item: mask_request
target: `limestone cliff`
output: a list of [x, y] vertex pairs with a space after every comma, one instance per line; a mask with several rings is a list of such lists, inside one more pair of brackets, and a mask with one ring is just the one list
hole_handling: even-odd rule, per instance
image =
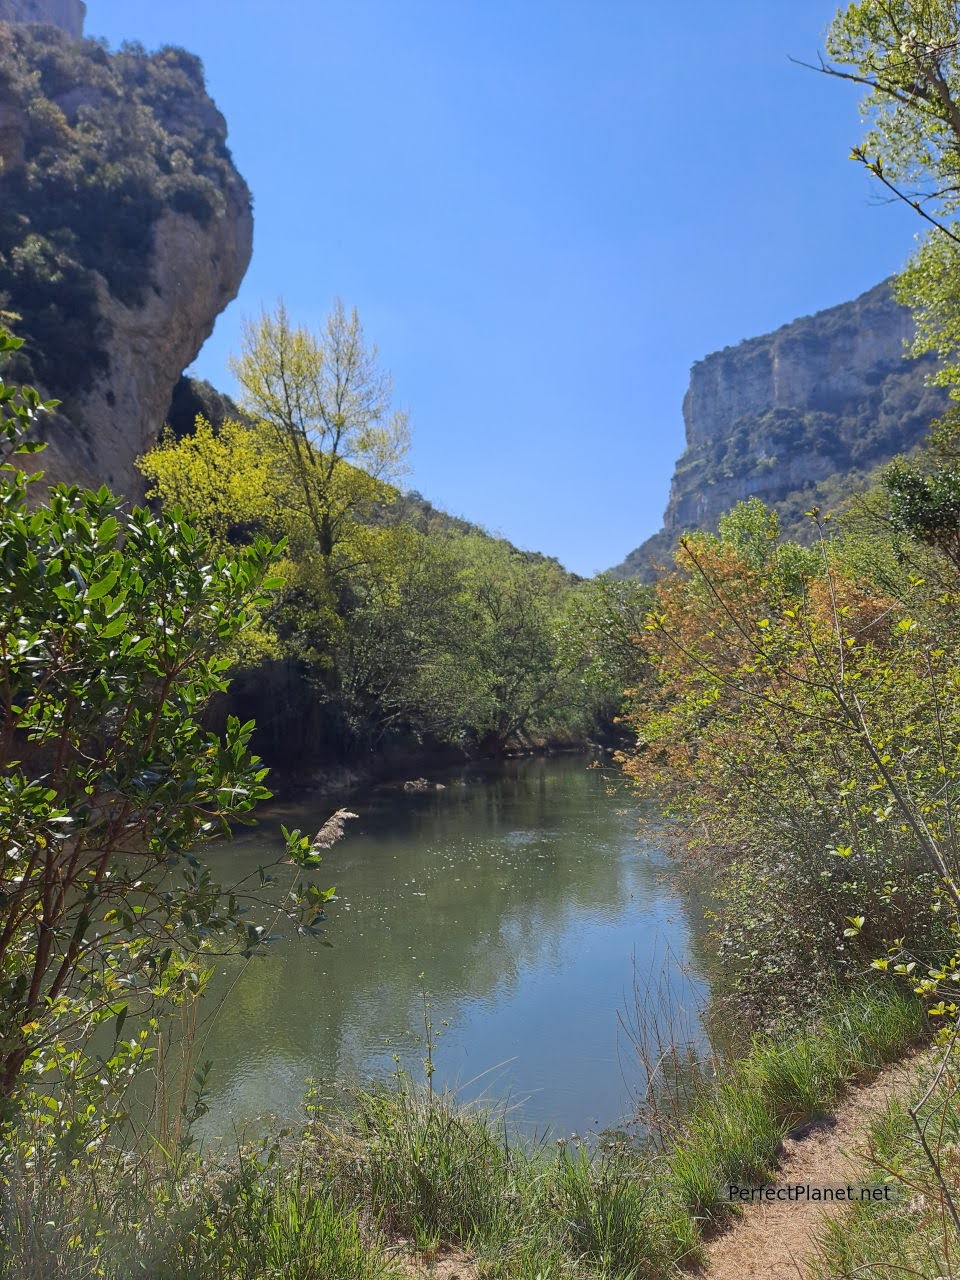
[[910, 313], [894, 301], [888, 281], [850, 302], [790, 323], [773, 333], [712, 354], [694, 365], [683, 406], [687, 449], [676, 465], [662, 530], [636, 549], [612, 572], [618, 576], [650, 577], [653, 563], [665, 563], [684, 530], [715, 530], [719, 516], [739, 501], [755, 495], [779, 510], [787, 534], [803, 537], [803, 511], [852, 488], [876, 465], [915, 446], [947, 403], [944, 392], [926, 387], [931, 361], [905, 358], [905, 343], [913, 333]]
[[64, 26], [0, 24], [0, 309], [18, 317], [13, 326], [27, 342], [9, 375], [34, 381], [44, 393], [62, 400], [61, 413], [47, 425], [48, 449], [36, 459], [51, 478], [112, 487], [133, 497], [143, 490], [133, 460], [152, 443], [165, 418], [175, 384], [212, 329], [216, 317], [237, 292], [253, 250], [250, 194], [228, 154], [225, 121], [207, 95], [199, 59], [171, 47], [149, 55], [134, 45], [111, 55], [98, 42], [78, 40], [83, 6], [63, 0], [0, 0], [0, 13], [42, 14], [51, 24], [59, 14]]
[[86, 9], [86, 4], [81, 0], [0, 0], [0, 21], [22, 23], [39, 23], [52, 25], [62, 29], [75, 39], [82, 39]]

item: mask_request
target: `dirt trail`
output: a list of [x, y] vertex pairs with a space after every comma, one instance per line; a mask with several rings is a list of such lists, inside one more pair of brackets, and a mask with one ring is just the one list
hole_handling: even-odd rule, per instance
[[[743, 1217], [732, 1222], [729, 1228], [706, 1245], [707, 1267], [696, 1274], [703, 1280], [797, 1280], [805, 1275], [804, 1266], [814, 1255], [817, 1231], [824, 1221], [842, 1211], [843, 1206], [773, 1202], [746, 1208]], [[868, 1124], [894, 1096], [906, 1096], [919, 1068], [917, 1055], [884, 1069], [873, 1081], [852, 1093], [829, 1120], [813, 1129], [808, 1136], [784, 1142], [784, 1153], [775, 1181], [780, 1184], [841, 1185], [848, 1181], [874, 1181], [868, 1166], [862, 1162]]]

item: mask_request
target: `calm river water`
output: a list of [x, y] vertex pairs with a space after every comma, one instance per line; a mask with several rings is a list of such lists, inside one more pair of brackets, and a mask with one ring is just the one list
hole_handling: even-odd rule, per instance
[[[696, 917], [674, 887], [668, 861], [650, 835], [638, 841], [636, 804], [612, 766], [590, 767], [586, 757], [517, 761], [441, 775], [445, 789], [419, 793], [379, 789], [350, 801], [359, 818], [327, 856], [319, 881], [337, 886], [338, 897], [327, 912], [330, 947], [287, 936], [264, 957], [222, 966], [203, 1003], [208, 1012], [223, 1003], [201, 1031], [202, 1057], [214, 1059], [203, 1131], [209, 1139], [258, 1126], [265, 1117], [295, 1117], [309, 1076], [326, 1089], [343, 1080], [371, 1081], [396, 1070], [395, 1053], [410, 1072], [422, 1078], [423, 995], [425, 991], [435, 1032], [435, 1085], [459, 1090], [463, 1098], [507, 1102], [521, 1124], [559, 1135], [616, 1126], [627, 1117], [642, 1076], [622, 1018], [633, 1018], [635, 975], [642, 1002], [671, 1002], [675, 1025], [694, 1038], [705, 985], [688, 971], [690, 924]], [[257, 827], [223, 848], [214, 859], [218, 873], [232, 878], [275, 856], [280, 822], [314, 833], [330, 815], [329, 801], [271, 810]]]

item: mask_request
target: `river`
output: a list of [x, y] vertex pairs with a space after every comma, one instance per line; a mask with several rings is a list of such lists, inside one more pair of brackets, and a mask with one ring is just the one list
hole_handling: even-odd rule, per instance
[[[689, 969], [692, 910], [685, 902], [655, 834], [637, 838], [637, 804], [613, 766], [570, 757], [520, 760], [442, 774], [443, 788], [420, 793], [382, 788], [354, 798], [346, 837], [328, 852], [319, 881], [338, 886], [325, 929], [332, 946], [287, 935], [262, 957], [222, 962], [202, 1003], [207, 1013], [198, 1038], [201, 1057], [213, 1059], [201, 1136], [212, 1140], [297, 1116], [308, 1076], [329, 1093], [340, 1083], [388, 1077], [399, 1065], [421, 1079], [429, 1034], [435, 1087], [457, 1089], [461, 1097], [505, 1104], [522, 1126], [561, 1136], [618, 1127], [628, 1118], [643, 1077], [623, 1022], [635, 1024], [635, 985], [642, 1005], [669, 1006], [673, 1028], [695, 1039], [705, 984]], [[280, 822], [314, 833], [330, 814], [328, 800], [267, 810], [259, 825], [221, 848], [211, 862], [224, 879], [247, 873], [276, 854]]]

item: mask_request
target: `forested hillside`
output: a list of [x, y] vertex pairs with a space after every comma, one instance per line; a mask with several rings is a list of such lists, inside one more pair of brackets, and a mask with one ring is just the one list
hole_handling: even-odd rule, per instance
[[271, 763], [290, 768], [363, 765], [399, 753], [493, 754], [530, 744], [575, 744], [612, 732], [624, 689], [637, 670], [632, 637], [641, 624], [645, 592], [632, 584], [579, 581], [551, 557], [517, 548], [401, 488], [409, 433], [406, 416], [393, 410], [391, 383], [364, 334], [359, 316], [337, 304], [319, 335], [294, 324], [283, 307], [246, 327], [244, 348], [232, 365], [240, 387], [239, 406], [199, 383], [180, 383], [173, 429], [139, 461], [152, 497], [165, 508], [190, 510], [201, 529], [228, 553], [264, 537], [282, 542], [276, 594], [256, 634], [237, 652], [230, 707], [257, 722], [257, 747]]

